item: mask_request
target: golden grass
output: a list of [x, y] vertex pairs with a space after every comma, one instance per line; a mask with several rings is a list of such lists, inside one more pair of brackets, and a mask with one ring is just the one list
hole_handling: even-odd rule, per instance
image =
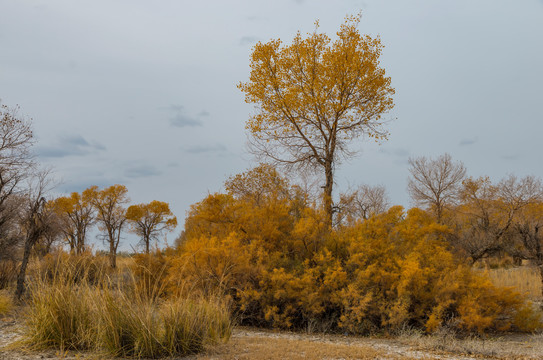
[[512, 287], [521, 294], [525, 294], [532, 301], [543, 301], [542, 292], [542, 286], [540, 273], [538, 267], [526, 266], [520, 266], [522, 267], [502, 268], [485, 270], [493, 284], [500, 287]]
[[217, 299], [190, 299], [176, 298], [165, 301], [139, 287], [139, 283], [131, 273], [126, 274], [127, 267], [109, 275], [105, 273], [106, 267], [101, 266], [101, 262], [91, 258], [81, 257], [75, 258], [63, 256], [62, 262], [54, 261], [45, 267], [45, 272], [34, 277], [29, 289], [30, 300], [27, 313], [26, 344], [35, 349], [50, 348], [80, 350], [94, 350], [116, 356], [139, 358], [154, 358], [192, 354], [202, 351], [206, 345], [219, 343], [230, 338], [231, 326], [229, 312], [225, 305]]
[[1, 291], [0, 294], [0, 317], [7, 315], [13, 308], [13, 302], [12, 297], [6, 292], [8, 291]]

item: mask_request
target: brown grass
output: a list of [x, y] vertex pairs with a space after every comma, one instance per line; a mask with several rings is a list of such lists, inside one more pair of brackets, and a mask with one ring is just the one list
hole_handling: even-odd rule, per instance
[[193, 299], [173, 298], [166, 301], [158, 298], [155, 293], [149, 294], [140, 287], [134, 276], [117, 272], [107, 275], [107, 265], [101, 266], [100, 259], [89, 257], [79, 257], [63, 256], [46, 264], [43, 272], [35, 275], [29, 289], [29, 302], [27, 310], [24, 345], [31, 349], [93, 350], [115, 356], [139, 358], [157, 358], [193, 354], [201, 351], [208, 345], [225, 341], [230, 337], [231, 329], [230, 315], [227, 307], [220, 299], [197, 298]]
[[203, 360], [219, 359], [230, 360], [291, 359], [295, 360], [300, 359], [308, 360], [317, 359], [374, 359], [385, 356], [388, 359], [409, 359], [409, 357], [389, 356], [385, 350], [379, 351], [368, 346], [327, 343], [317, 342], [306, 340], [260, 337], [244, 337], [242, 338], [232, 338], [230, 343], [216, 347], [204, 354], [197, 356], [196, 359]]
[[12, 298], [8, 292], [3, 290], [1, 291], [0, 292], [0, 318], [8, 314], [13, 308], [13, 303]]
[[502, 268], [485, 270], [489, 276], [494, 285], [502, 287], [512, 287], [522, 294], [526, 294], [531, 301], [543, 301], [542, 292], [542, 286], [541, 279], [538, 268], [530, 266], [520, 266], [522, 267]]

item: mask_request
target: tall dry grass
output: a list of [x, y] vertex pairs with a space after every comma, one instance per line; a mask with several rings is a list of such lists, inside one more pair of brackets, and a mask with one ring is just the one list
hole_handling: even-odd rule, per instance
[[91, 349], [105, 352], [113, 356], [143, 358], [155, 358], [167, 356], [183, 356], [201, 351], [206, 345], [227, 340], [230, 336], [232, 327], [227, 306], [218, 299], [190, 299], [180, 298], [164, 299], [150, 292], [148, 287], [142, 288], [141, 283], [124, 271], [112, 273], [106, 267], [101, 267], [88, 258], [63, 257], [61, 261], [46, 266], [47, 271], [35, 276], [29, 288], [29, 302], [26, 341], [36, 347], [53, 347], [63, 349]]
[[14, 306], [12, 297], [6, 292], [2, 291], [0, 291], [0, 317], [2, 317], [8, 314], [12, 310]]
[[521, 294], [525, 294], [530, 300], [539, 302], [543, 301], [541, 276], [537, 267], [529, 266], [521, 266], [519, 267], [503, 268], [484, 270], [488, 275], [494, 285], [501, 287], [512, 287]]

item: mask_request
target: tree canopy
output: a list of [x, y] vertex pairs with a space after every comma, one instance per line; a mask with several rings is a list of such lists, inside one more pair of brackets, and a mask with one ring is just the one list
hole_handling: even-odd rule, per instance
[[245, 101], [257, 105], [257, 111], [245, 124], [251, 136], [252, 151], [279, 164], [315, 170], [325, 176], [323, 199], [324, 206], [331, 224], [333, 209], [332, 197], [335, 167], [342, 159], [354, 155], [348, 146], [351, 141], [363, 135], [379, 140], [386, 139], [387, 133], [383, 128], [382, 115], [392, 109], [394, 90], [391, 86], [391, 81], [378, 61], [383, 47], [379, 37], [374, 38], [359, 33], [358, 26], [361, 16], [348, 16], [338, 32], [336, 41], [324, 34], [316, 31], [304, 38], [298, 33], [290, 45], [284, 45], [279, 39], [256, 43], [251, 58], [251, 71], [249, 81], [238, 85], [239, 89], [245, 93]]

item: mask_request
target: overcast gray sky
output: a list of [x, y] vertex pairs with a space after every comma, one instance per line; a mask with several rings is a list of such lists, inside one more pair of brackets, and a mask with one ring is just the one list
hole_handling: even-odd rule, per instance
[[[394, 204], [410, 205], [406, 189], [408, 156], [437, 156], [448, 151], [454, 159], [465, 163], [471, 176], [489, 175], [497, 181], [508, 173], [543, 176], [541, 142], [543, 126], [543, 0], [471, 0], [439, 1], [374, 0], [314, 1], [308, 0], [248, 1], [24, 0], [0, 0], [0, 98], [5, 105], [20, 105], [22, 112], [33, 119], [37, 141], [36, 150], [42, 163], [53, 166], [62, 182], [59, 192], [81, 191], [91, 185], [108, 186], [118, 183], [127, 185], [133, 204], [154, 200], [169, 201], [181, 224], [190, 205], [221, 189], [225, 179], [254, 165], [253, 160], [245, 151], [246, 135], [243, 125], [253, 110], [235, 84], [248, 79], [250, 50], [256, 42], [279, 38], [288, 43], [299, 29], [303, 34], [313, 31], [315, 19], [320, 19], [320, 30], [333, 36], [347, 14], [363, 13], [360, 32], [380, 37], [385, 47], [381, 61], [396, 90], [394, 111], [387, 115], [390, 140], [380, 145], [359, 140], [360, 155], [338, 168], [336, 189], [340, 190], [363, 183], [385, 185]], [[175, 238], [181, 227], [169, 239]]]

